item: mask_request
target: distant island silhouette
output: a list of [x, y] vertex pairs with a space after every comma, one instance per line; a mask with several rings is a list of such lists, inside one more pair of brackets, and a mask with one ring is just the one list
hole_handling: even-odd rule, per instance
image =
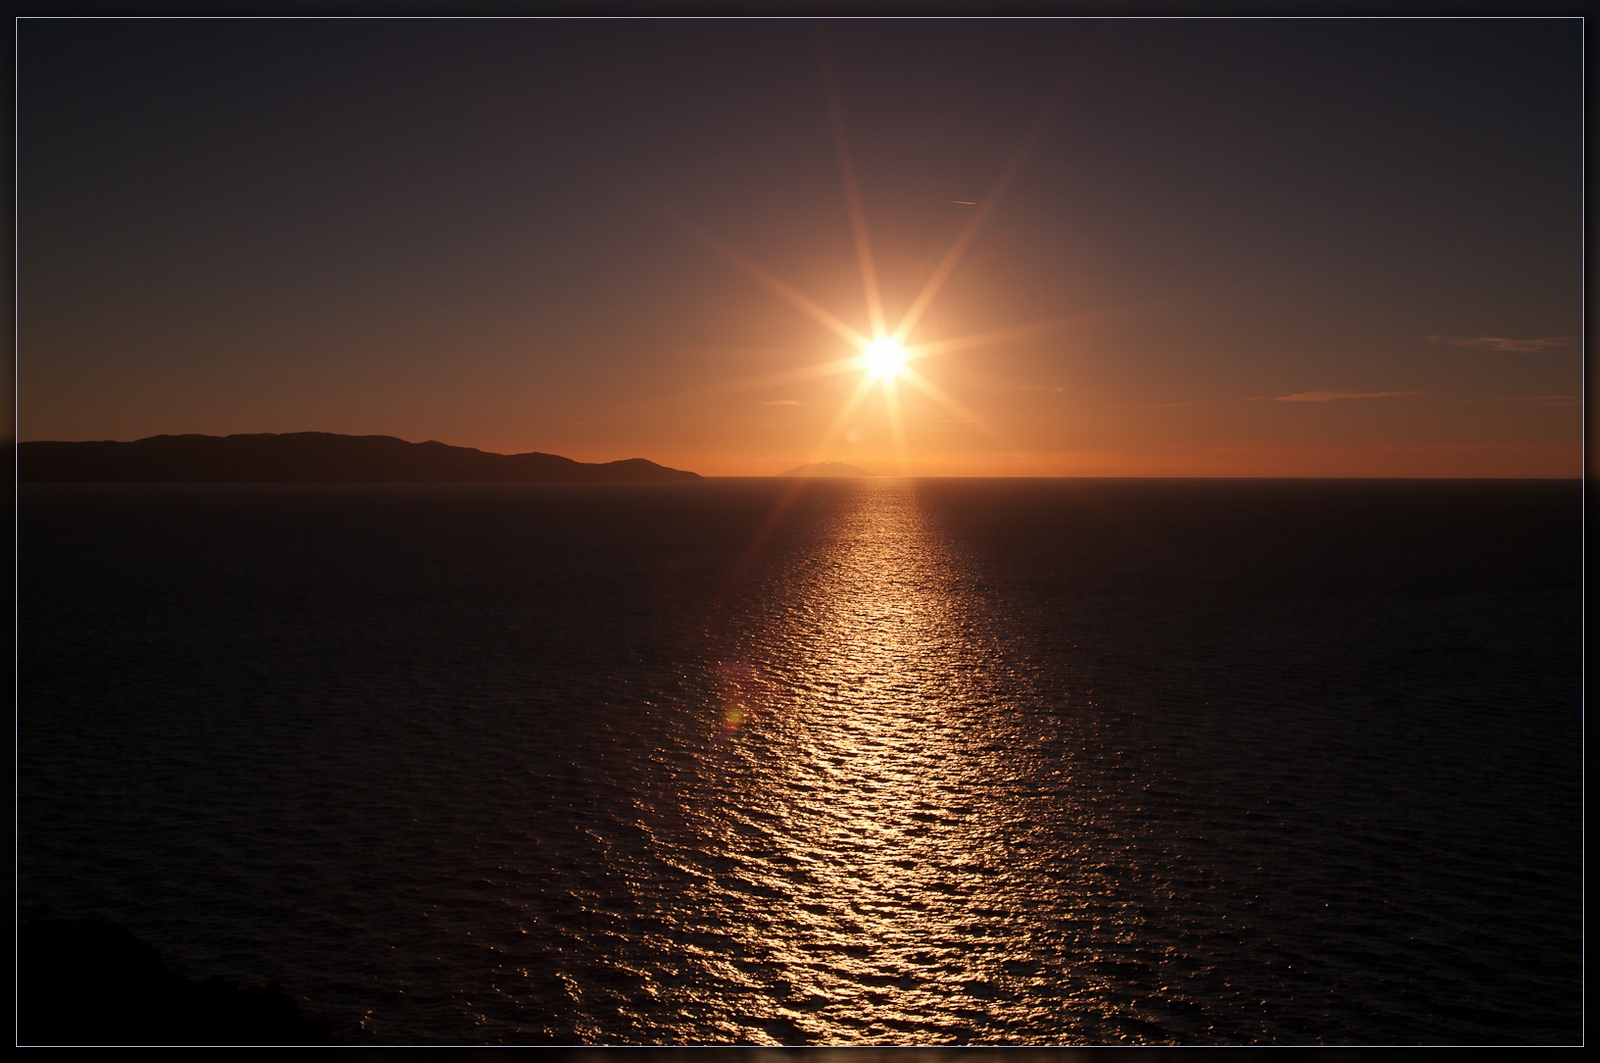
[[834, 462], [805, 464], [778, 475], [788, 477], [871, 477], [875, 475], [857, 466], [838, 461]]
[[131, 442], [104, 441], [82, 442], [32, 441], [17, 444], [18, 479], [24, 482], [651, 482], [701, 479], [696, 473], [668, 468], [639, 457], [593, 465], [546, 453], [499, 454], [432, 441], [413, 443], [390, 436], [355, 436], [317, 432], [244, 434], [221, 437], [193, 434], [155, 436]]

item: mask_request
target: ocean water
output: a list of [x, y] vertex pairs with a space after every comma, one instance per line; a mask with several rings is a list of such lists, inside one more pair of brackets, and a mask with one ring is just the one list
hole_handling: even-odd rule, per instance
[[187, 974], [282, 985], [309, 1013], [364, 1039], [393, 1043], [1575, 1043], [1582, 1038], [1582, 800], [1581, 487], [1575, 482], [716, 480], [688, 484], [383, 486], [23, 485], [19, 499], [18, 901], [21, 912], [108, 918], [155, 945]]

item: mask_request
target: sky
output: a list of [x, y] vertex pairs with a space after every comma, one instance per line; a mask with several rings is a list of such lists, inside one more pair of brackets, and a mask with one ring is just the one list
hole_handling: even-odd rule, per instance
[[[1583, 36], [1579, 19], [25, 20], [17, 27], [17, 438], [132, 440], [161, 433], [340, 432], [604, 461], [638, 456], [708, 475], [767, 475], [810, 461], [849, 461], [881, 475], [1118, 476], [1579, 476], [1582, 468]], [[861, 345], [903, 326], [904, 374], [865, 375]]]

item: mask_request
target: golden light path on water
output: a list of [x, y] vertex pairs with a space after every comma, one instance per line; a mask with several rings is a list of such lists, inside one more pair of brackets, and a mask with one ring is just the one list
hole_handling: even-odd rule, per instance
[[1038, 750], [1060, 737], [1019, 712], [1030, 678], [1009, 660], [969, 595], [971, 581], [922, 512], [913, 482], [880, 481], [817, 485], [833, 496], [832, 527], [806, 527], [805, 538], [819, 545], [757, 576], [746, 597], [730, 606], [713, 707], [722, 728], [678, 795], [687, 828], [676, 864], [697, 873], [677, 915], [694, 911], [719, 941], [687, 948], [693, 977], [681, 989], [704, 1018], [680, 1031], [689, 1040], [705, 1036], [745, 1043], [930, 1043], [999, 1037], [1047, 1041], [1134, 1017], [1133, 1001], [1118, 982], [1080, 965], [1099, 951], [1068, 946], [1065, 928], [1077, 924], [1102, 942], [1138, 942], [1125, 901], [1111, 902], [1082, 838], [1084, 811], [1074, 803], [1070, 763], [1048, 768]]
[[[994, 956], [974, 962], [969, 950], [984, 907], [1017, 910], [1017, 900], [990, 893], [1006, 860], [1000, 828], [1007, 815], [990, 801], [995, 769], [969, 714], [984, 702], [985, 650], [964, 633], [960, 606], [949, 594], [939, 549], [923, 528], [911, 492], [903, 485], [872, 485], [835, 530], [831, 554], [798, 592], [794, 631], [764, 649], [772, 674], [768, 690], [782, 689], [793, 697], [763, 720], [782, 750], [745, 745], [741, 792], [730, 794], [730, 815], [763, 812], [791, 860], [809, 888], [776, 902], [768, 925], [735, 928], [745, 950], [767, 949], [785, 968], [796, 1023], [822, 1041], [936, 1030], [949, 998], [1002, 973]], [[735, 852], [745, 832], [726, 834]]]

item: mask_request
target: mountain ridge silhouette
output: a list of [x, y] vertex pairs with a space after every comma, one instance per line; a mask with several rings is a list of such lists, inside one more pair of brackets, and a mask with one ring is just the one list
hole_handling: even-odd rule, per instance
[[240, 434], [219, 437], [195, 434], [154, 436], [134, 441], [32, 441], [17, 443], [18, 480], [24, 482], [652, 482], [701, 479], [696, 473], [668, 468], [639, 457], [604, 463], [583, 463], [557, 455], [534, 452], [507, 455], [429, 441], [413, 443], [391, 436], [303, 432]]
[[872, 477], [876, 475], [858, 466], [838, 461], [820, 463], [809, 463], [788, 470], [777, 475], [784, 477], [846, 478]]

